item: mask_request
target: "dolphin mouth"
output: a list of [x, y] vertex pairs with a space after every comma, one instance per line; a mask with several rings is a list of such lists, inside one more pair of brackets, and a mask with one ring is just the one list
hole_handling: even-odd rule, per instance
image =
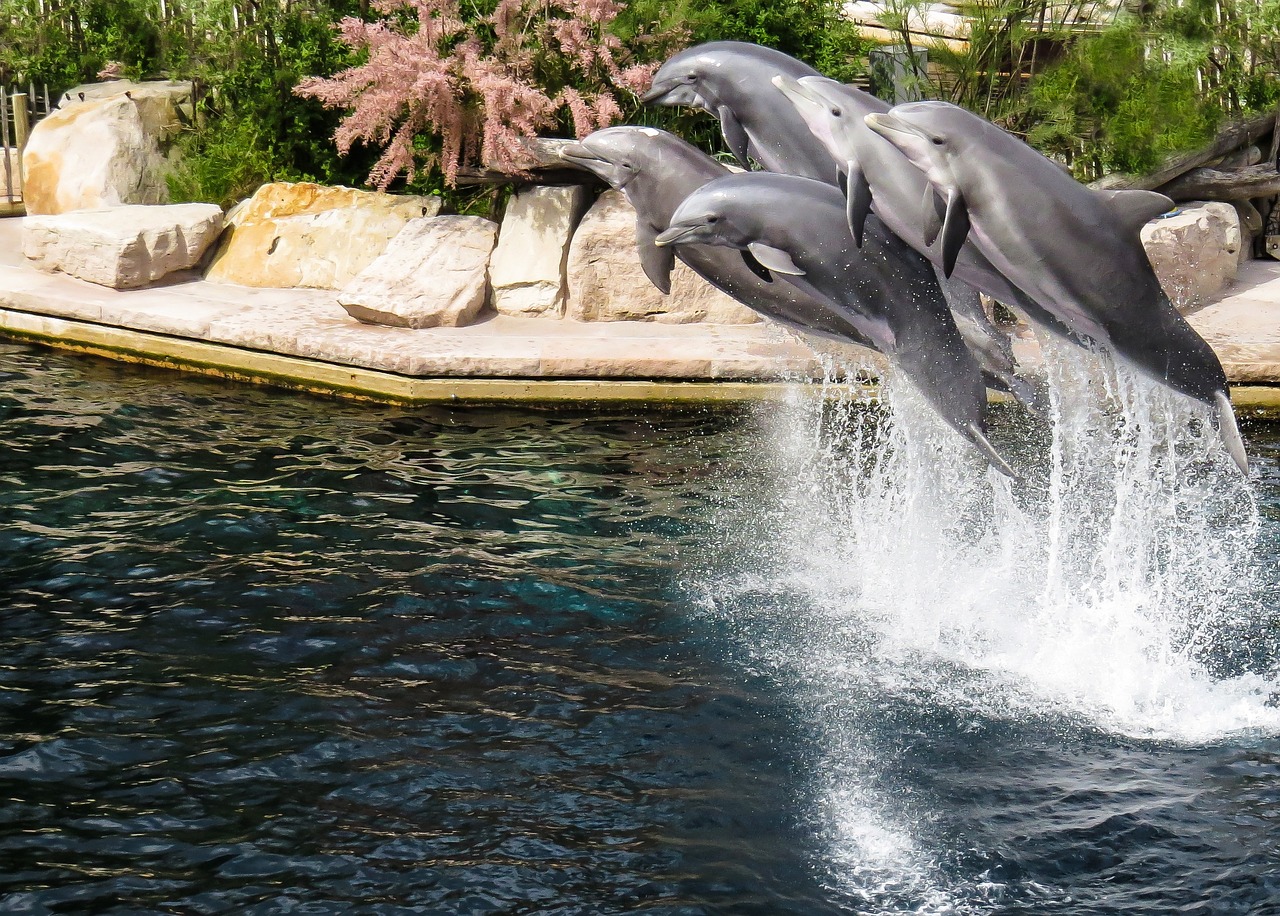
[[772, 84], [790, 101], [794, 103], [798, 101], [822, 106], [825, 102], [800, 82], [784, 74], [777, 74], [771, 80]]
[[893, 134], [905, 135], [916, 137], [923, 137], [922, 133], [913, 125], [895, 116], [890, 112], [873, 113], [864, 115], [864, 123], [878, 135], [891, 140]]
[[643, 94], [640, 98], [641, 103], [647, 105], [654, 104], [670, 93], [680, 85], [679, 81], [673, 80], [665, 80], [653, 84], [647, 92]]
[[606, 161], [599, 156], [594, 154], [581, 141], [565, 145], [560, 151], [560, 157], [573, 163], [586, 165], [591, 164], [600, 164]]
[[654, 240], [654, 244], [658, 247], [665, 247], [676, 244], [701, 228], [697, 225], [691, 225], [689, 226], [674, 226], [670, 227], [658, 235]]

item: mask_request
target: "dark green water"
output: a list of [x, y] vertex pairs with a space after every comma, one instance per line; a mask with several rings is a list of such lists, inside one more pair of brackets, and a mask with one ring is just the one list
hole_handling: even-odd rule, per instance
[[[756, 457], [769, 427], [754, 412], [380, 408], [198, 381], [0, 343], [0, 913], [1280, 913], [1280, 742], [1262, 703], [1257, 726], [1192, 741], [1130, 737], [1046, 704], [1009, 711], [1001, 700], [954, 702], [969, 676], [951, 663], [864, 665], [855, 684], [816, 683], [768, 649], [780, 630], [751, 624], [810, 601], [778, 580], [753, 583], [733, 556], [756, 537], [746, 508], [772, 481]], [[1280, 531], [1280, 439], [1268, 428], [1250, 428], [1266, 548]], [[1275, 642], [1265, 629], [1250, 631], [1251, 672], [1275, 684]]]

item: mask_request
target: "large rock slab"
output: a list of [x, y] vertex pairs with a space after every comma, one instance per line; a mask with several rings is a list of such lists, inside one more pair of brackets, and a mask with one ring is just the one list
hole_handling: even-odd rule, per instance
[[[33, 127], [23, 157], [25, 175], [24, 202], [28, 213], [34, 215], [56, 214], [76, 210], [132, 204], [160, 204], [169, 201], [165, 176], [169, 165], [163, 148], [181, 123], [182, 93], [166, 84], [109, 84], [92, 93], [80, 92]], [[186, 86], [186, 103], [189, 107], [190, 87]]]
[[383, 253], [389, 243], [412, 220], [437, 215], [441, 205], [439, 197], [396, 195], [306, 183], [278, 183], [265, 184], [248, 200], [237, 205], [226, 216], [227, 227], [205, 275], [208, 280], [260, 287], [341, 289]]
[[530, 186], [518, 190], [512, 197], [505, 211], [498, 242], [490, 266], [490, 279], [493, 305], [498, 313], [519, 316], [547, 315], [558, 318], [563, 314], [566, 294], [565, 266], [574, 229], [588, 202], [587, 189], [583, 186]]
[[351, 316], [365, 323], [413, 328], [456, 327], [471, 323], [485, 304], [488, 285], [488, 268], [498, 231], [497, 223], [479, 217], [448, 216], [416, 219], [409, 222], [378, 257], [339, 293], [338, 300]]
[[1142, 228], [1141, 237], [1149, 259], [1166, 293], [1177, 308], [1183, 311], [1208, 301], [1236, 279], [1243, 240], [1239, 215], [1231, 204], [1216, 202], [1190, 202], [1180, 205], [1176, 215], [1151, 221]]
[[672, 323], [706, 322], [728, 324], [746, 324], [760, 320], [754, 312], [717, 290], [678, 260], [672, 275], [671, 294], [665, 297], [653, 286], [642, 270], [636, 249], [635, 212], [621, 191], [605, 191], [583, 218], [571, 244], [567, 265], [569, 290], [566, 315], [576, 320], [589, 321], [639, 320]]
[[222, 210], [213, 204], [184, 204], [165, 206], [132, 205], [29, 217], [23, 223], [22, 246], [24, 255], [42, 270], [65, 273], [94, 283], [118, 289], [146, 286], [173, 272], [194, 267], [222, 230]]

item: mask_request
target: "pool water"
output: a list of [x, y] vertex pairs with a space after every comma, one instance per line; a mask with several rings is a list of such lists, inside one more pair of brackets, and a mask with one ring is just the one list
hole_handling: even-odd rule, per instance
[[[1109, 643], [1135, 644], [1114, 657], [1064, 630], [1054, 642], [1085, 654], [1053, 656], [1002, 598], [999, 626], [946, 590], [944, 606], [965, 622], [963, 637], [937, 621], [848, 612], [849, 568], [874, 567], [830, 527], [858, 527], [845, 515], [824, 516], [840, 478], [812, 479], [814, 456], [846, 440], [815, 432], [811, 404], [735, 409], [388, 407], [350, 404], [177, 376], [0, 343], [0, 913], [1280, 913], [1280, 714], [1276, 711], [1280, 525], [1280, 430], [1245, 426], [1256, 478], [1222, 567], [1236, 576], [1203, 615], [1169, 624], [1171, 656], [1144, 631], [1107, 629]], [[1138, 659], [1136, 685], [1106, 665], [1084, 678], [1039, 675], [1090, 658]], [[995, 435], [1013, 442], [1025, 417], [1008, 409]], [[1181, 607], [1209, 579], [1192, 577], [1166, 602]]]

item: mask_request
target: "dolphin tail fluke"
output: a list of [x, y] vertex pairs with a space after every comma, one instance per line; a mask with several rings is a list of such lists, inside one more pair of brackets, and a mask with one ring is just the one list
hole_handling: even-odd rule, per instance
[[1227, 450], [1241, 473], [1248, 477], [1249, 471], [1246, 451], [1237, 424], [1232, 405], [1228, 396], [1224, 391], [1217, 391], [1215, 395], [1215, 404], [1220, 436]]
[[963, 431], [966, 438], [977, 447], [987, 460], [989, 464], [1002, 474], [1014, 480], [1020, 479], [1017, 475], [992, 446], [977, 423], [969, 423]]

